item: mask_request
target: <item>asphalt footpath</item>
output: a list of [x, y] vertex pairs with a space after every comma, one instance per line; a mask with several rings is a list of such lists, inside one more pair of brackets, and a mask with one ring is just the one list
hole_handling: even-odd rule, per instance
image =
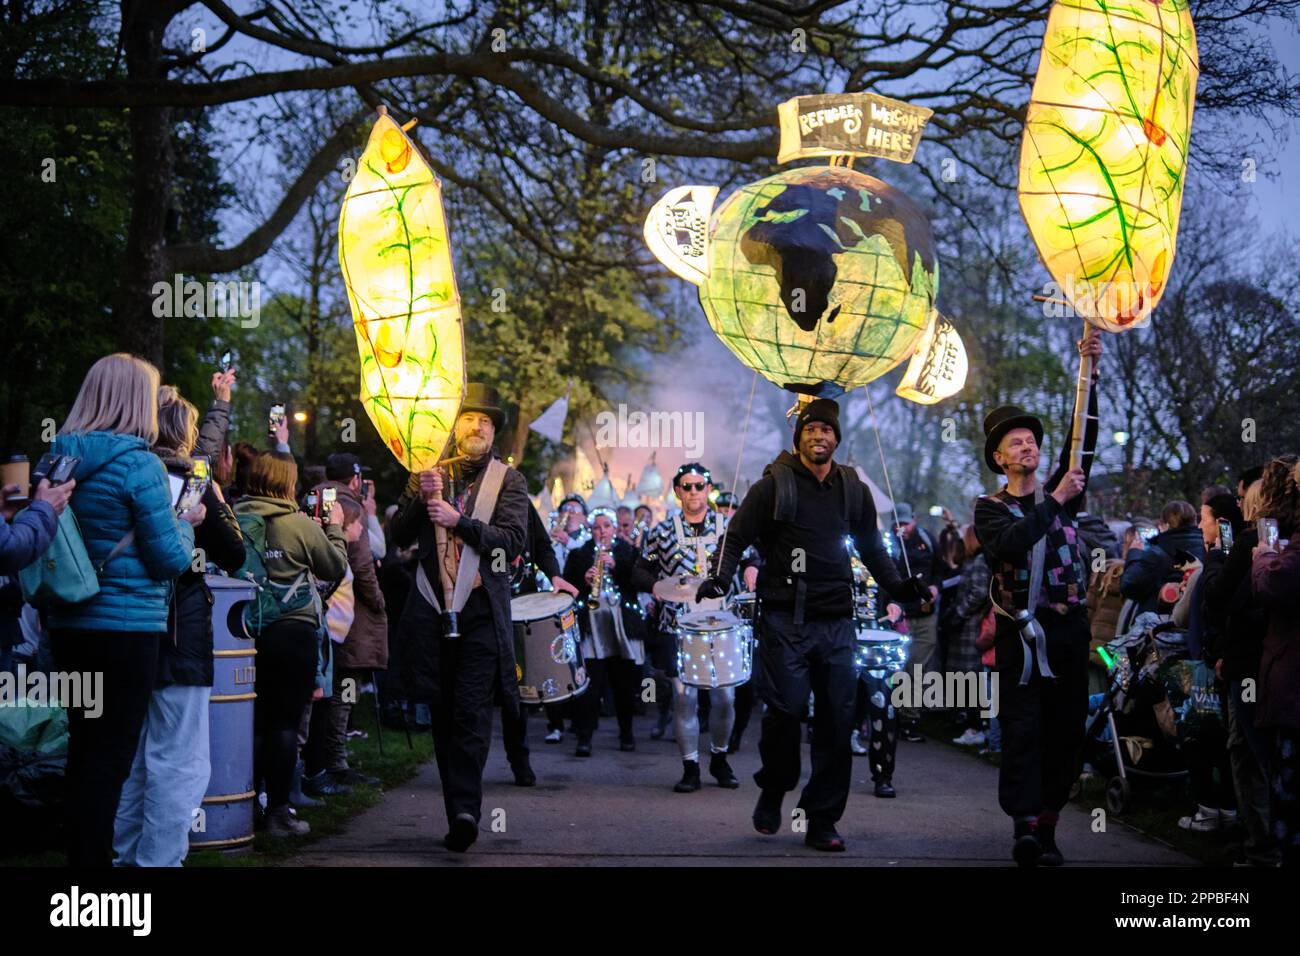
[[[751, 777], [758, 766], [756, 717], [738, 753], [729, 758], [742, 784], [738, 790], [723, 790], [704, 772], [704, 789], [686, 795], [671, 791], [682, 769], [671, 729], [663, 740], [650, 741], [651, 718], [637, 718], [637, 751], [619, 753], [613, 719], [602, 719], [591, 758], [573, 756], [575, 740], [569, 733], [560, 744], [543, 743], [544, 721], [530, 720], [529, 735], [537, 786], [516, 788], [497, 735], [487, 764], [480, 839], [468, 854], [452, 854], [441, 845], [447, 827], [436, 766], [431, 761], [412, 779], [350, 822], [345, 831], [313, 843], [285, 862], [292, 866], [847, 866], [1010, 866], [1010, 822], [996, 804], [997, 768], [944, 742], [900, 743], [895, 778], [896, 800], [874, 797], [866, 757], [855, 757], [853, 790], [839, 828], [847, 843], [846, 853], [821, 853], [806, 847], [790, 822], [778, 836], [758, 835], [749, 820], [758, 791]], [[1195, 860], [1118, 822], [1072, 804], [1062, 814], [1057, 841], [1071, 865], [1121, 867], [1197, 865]], [[786, 799], [786, 814], [794, 807], [797, 791]], [[400, 733], [387, 738], [401, 747]], [[804, 776], [809, 773], [804, 745]]]

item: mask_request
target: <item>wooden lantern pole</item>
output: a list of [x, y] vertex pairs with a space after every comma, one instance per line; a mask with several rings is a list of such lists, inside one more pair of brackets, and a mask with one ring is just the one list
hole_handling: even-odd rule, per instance
[[[1083, 468], [1085, 431], [1089, 421], [1088, 410], [1095, 366], [1095, 357], [1091, 355], [1081, 355], [1075, 395], [1075, 403], [1072, 423], [1072, 438], [1069, 459], [1070, 469]], [[1100, 335], [1100, 331], [1084, 318], [1084, 341], [1092, 335]]]

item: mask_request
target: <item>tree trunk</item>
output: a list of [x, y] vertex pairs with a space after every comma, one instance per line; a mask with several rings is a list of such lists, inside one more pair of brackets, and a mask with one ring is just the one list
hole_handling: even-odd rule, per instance
[[[132, 210], [119, 286], [114, 307], [114, 322], [120, 347], [163, 367], [165, 318], [155, 315], [153, 286], [160, 281], [171, 283], [171, 277], [164, 275], [165, 263], [164, 242], [174, 169], [170, 132], [170, 109], [163, 107], [138, 106], [131, 108], [129, 120], [132, 145]], [[171, 4], [129, 0], [123, 3], [123, 47], [129, 76], [136, 80], [161, 79], [164, 72], [160, 66], [163, 33], [174, 12]]]

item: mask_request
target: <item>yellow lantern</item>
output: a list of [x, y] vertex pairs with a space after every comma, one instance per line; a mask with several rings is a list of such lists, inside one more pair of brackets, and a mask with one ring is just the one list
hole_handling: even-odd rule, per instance
[[957, 394], [964, 386], [968, 372], [968, 357], [963, 343], [954, 326], [934, 311], [921, 343], [913, 354], [903, 377], [895, 391], [899, 397], [924, 405], [930, 405]]
[[464, 396], [465, 362], [462, 320], [440, 184], [415, 144], [382, 108], [342, 204], [339, 227], [339, 257], [354, 321], [360, 360], [360, 400], [388, 448], [409, 471], [431, 468], [442, 455]]
[[1140, 0], [1116, 5], [1102, 0], [1057, 0], [1049, 15], [1040, 62], [1027, 114], [1019, 168], [1020, 207], [1043, 261], [1077, 312], [1099, 327], [1116, 332], [1144, 323], [1165, 290], [1174, 257], [1198, 71], [1194, 24], [1186, 0]]

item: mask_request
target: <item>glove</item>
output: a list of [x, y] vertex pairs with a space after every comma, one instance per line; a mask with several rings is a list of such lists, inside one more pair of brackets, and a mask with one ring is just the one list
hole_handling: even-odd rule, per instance
[[923, 576], [918, 572], [903, 582], [903, 592], [900, 596], [906, 601], [925, 601], [931, 598], [929, 588], [924, 582]]
[[716, 577], [709, 577], [704, 580], [697, 589], [695, 600], [698, 601], [709, 599], [721, 598], [726, 594], [726, 589]]

